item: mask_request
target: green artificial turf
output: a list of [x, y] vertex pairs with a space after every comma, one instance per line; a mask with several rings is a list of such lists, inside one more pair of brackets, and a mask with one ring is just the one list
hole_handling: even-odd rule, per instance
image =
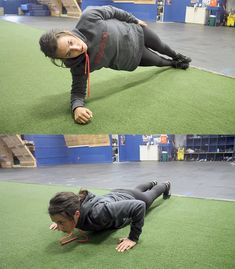
[[[62, 186], [27, 184], [8, 182], [0, 182], [0, 211], [1, 215], [0, 228], [1, 232], [0, 249], [0, 257], [1, 269], [30, 268], [87, 268], [91, 269], [120, 268], [168, 268], [180, 269], [184, 268], [199, 269], [231, 269], [235, 268], [235, 234], [234, 230], [235, 224], [235, 202], [230, 202], [179, 197], [173, 197], [165, 201], [159, 199], [153, 204], [145, 218], [145, 223], [140, 240], [135, 248], [125, 253], [119, 253], [114, 249], [119, 237], [127, 236], [129, 232], [129, 226], [122, 229], [89, 235], [90, 241], [84, 245], [75, 241], [65, 246], [60, 246], [58, 240], [62, 237], [62, 233], [48, 230], [50, 222], [47, 212], [48, 201], [57, 191], [77, 191], [77, 188], [66, 187]], [[96, 194], [105, 194], [105, 190], [96, 190]]]
[[0, 88], [1, 92], [0, 105], [0, 131], [6, 133], [107, 133], [231, 133], [235, 133], [235, 108], [234, 104], [235, 96], [235, 79], [192, 68], [186, 71], [169, 68], [139, 68], [133, 72], [116, 71], [108, 69], [102, 69], [91, 74], [91, 96], [87, 101], [87, 107], [93, 111], [94, 117], [91, 123], [83, 126], [74, 123], [70, 111], [70, 94], [71, 76], [69, 70], [56, 67], [40, 52], [38, 41], [43, 31], [23, 25], [0, 21], [0, 29], [1, 33], [0, 44], [1, 48], [0, 53], [1, 64], [0, 69]]

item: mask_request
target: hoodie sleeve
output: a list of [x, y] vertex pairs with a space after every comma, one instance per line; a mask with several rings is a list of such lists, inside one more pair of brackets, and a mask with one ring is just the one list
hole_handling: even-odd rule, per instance
[[138, 19], [133, 15], [132, 14], [125, 11], [112, 6], [102, 6], [104, 7], [88, 8], [86, 12], [85, 13], [89, 16], [87, 17], [95, 19], [99, 18], [103, 20], [116, 19], [122, 21], [128, 22], [129, 23], [133, 23], [137, 24], [138, 23]]
[[98, 214], [93, 215], [95, 218], [96, 222], [102, 222], [99, 224], [105, 225], [109, 222], [114, 222], [116, 223], [115, 227], [122, 226], [126, 221], [126, 219], [130, 219], [131, 223], [130, 224], [130, 232], [128, 238], [133, 241], [137, 242], [142, 231], [142, 228], [144, 224], [144, 220], [145, 212], [146, 207], [144, 202], [139, 200], [122, 200], [124, 201], [119, 201], [111, 203], [106, 203], [102, 205], [99, 209], [97, 208], [99, 212], [97, 212]]
[[77, 68], [71, 68], [72, 81], [71, 90], [71, 109], [73, 112], [75, 108], [84, 106], [84, 102], [86, 94], [87, 78], [88, 77]]

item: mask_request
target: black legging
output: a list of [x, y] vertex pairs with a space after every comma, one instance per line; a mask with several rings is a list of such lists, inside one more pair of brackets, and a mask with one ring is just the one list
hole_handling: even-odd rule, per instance
[[152, 182], [148, 182], [137, 186], [135, 189], [116, 189], [112, 191], [115, 191], [127, 193], [131, 195], [136, 199], [139, 200], [144, 201], [146, 205], [146, 209], [148, 209], [154, 201], [157, 198], [166, 191], [166, 184], [162, 183], [156, 185], [152, 187]]
[[174, 51], [167, 45], [161, 41], [157, 34], [147, 27], [141, 27], [143, 28], [144, 36], [144, 45], [145, 45], [142, 56], [139, 66], [160, 66], [158, 67], [167, 66], [172, 66], [172, 61], [171, 59], [167, 59], [157, 54], [158, 53], [168, 56], [172, 58], [176, 57], [176, 52]]

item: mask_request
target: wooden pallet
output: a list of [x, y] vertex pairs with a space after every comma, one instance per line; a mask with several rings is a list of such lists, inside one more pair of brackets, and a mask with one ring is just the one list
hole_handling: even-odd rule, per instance
[[7, 146], [4, 141], [0, 138], [0, 167], [3, 168], [12, 168], [14, 163], [13, 155], [11, 151]]
[[76, 0], [61, 0], [61, 1], [67, 12], [67, 16], [70, 17], [80, 17], [82, 13], [82, 12]]
[[36, 167], [36, 160], [19, 135], [6, 135], [0, 134], [0, 138], [2, 142], [3, 141], [8, 149], [12, 152], [12, 156], [14, 156], [18, 159], [20, 164], [18, 165], [21, 167]]
[[64, 135], [64, 137], [67, 147], [82, 147], [87, 146], [91, 147], [110, 146], [110, 140], [109, 135]]

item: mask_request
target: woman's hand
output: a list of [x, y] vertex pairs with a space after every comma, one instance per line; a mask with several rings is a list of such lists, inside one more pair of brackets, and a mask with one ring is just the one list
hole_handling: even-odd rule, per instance
[[56, 223], [52, 223], [49, 228], [51, 229], [49, 230], [58, 230], [58, 227]]
[[91, 119], [93, 116], [92, 111], [91, 111], [88, 109], [84, 107], [77, 107], [74, 111], [74, 120], [79, 123], [84, 124], [88, 123]]
[[138, 19], [138, 24], [141, 26], [146, 27], [147, 25], [147, 23], [143, 21]]
[[127, 238], [121, 238], [123, 239], [119, 239], [119, 243], [116, 248], [117, 251], [120, 252], [125, 252], [123, 251], [128, 250], [132, 248], [136, 245], [136, 242], [133, 241]]

